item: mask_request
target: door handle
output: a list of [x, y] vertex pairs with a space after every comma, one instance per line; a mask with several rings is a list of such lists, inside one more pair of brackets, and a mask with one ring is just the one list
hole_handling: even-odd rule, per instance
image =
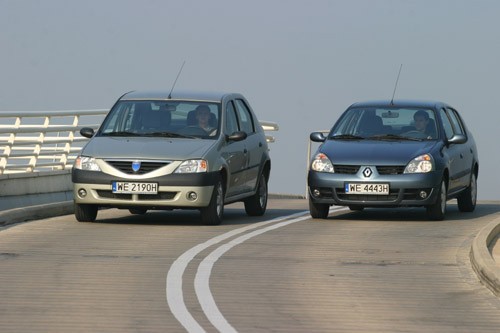
[[247, 152], [248, 152], [246, 148], [245, 148], [243, 152], [245, 153], [243, 154], [247, 154]]

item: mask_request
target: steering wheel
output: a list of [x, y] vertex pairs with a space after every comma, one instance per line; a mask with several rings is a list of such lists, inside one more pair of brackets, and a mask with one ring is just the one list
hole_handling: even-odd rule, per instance
[[179, 134], [187, 135], [200, 136], [206, 136], [207, 134], [207, 132], [203, 129], [197, 126], [188, 126], [183, 128], [178, 131]]
[[411, 131], [406, 132], [402, 134], [402, 135], [415, 138], [419, 138], [424, 139], [428, 137], [428, 135], [426, 133], [415, 130], [411, 130]]

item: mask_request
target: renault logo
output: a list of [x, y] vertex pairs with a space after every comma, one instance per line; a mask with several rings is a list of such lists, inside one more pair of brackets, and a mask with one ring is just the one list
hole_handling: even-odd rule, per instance
[[363, 175], [368, 178], [369, 177], [371, 176], [373, 172], [372, 172], [371, 168], [367, 167], [363, 170]]
[[141, 162], [139, 161], [133, 161], [132, 164], [132, 169], [134, 172], [138, 172], [139, 171], [141, 166]]

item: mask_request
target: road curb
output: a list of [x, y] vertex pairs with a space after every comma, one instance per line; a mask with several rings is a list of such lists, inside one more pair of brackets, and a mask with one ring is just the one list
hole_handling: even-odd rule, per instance
[[4, 226], [17, 223], [31, 220], [40, 219], [64, 215], [72, 214], [74, 211], [73, 205], [73, 201], [64, 201], [55, 203], [45, 204], [18, 208], [2, 211], [0, 211], [0, 226]]
[[500, 296], [500, 266], [494, 259], [490, 251], [489, 247], [493, 239], [495, 239], [500, 232], [500, 218], [497, 218], [491, 222], [479, 231], [472, 243], [470, 254], [471, 263], [474, 270], [482, 283], [490, 289], [495, 295]]

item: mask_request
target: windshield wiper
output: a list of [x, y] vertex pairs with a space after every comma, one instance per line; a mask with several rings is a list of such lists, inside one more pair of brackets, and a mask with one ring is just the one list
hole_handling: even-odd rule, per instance
[[392, 134], [385, 134], [383, 135], [377, 135], [369, 137], [368, 139], [377, 140], [398, 140], [417, 141], [422, 141], [423, 139], [404, 136]]
[[348, 140], [364, 140], [365, 138], [365, 137], [353, 135], [351, 134], [340, 134], [342, 135], [338, 135], [330, 136], [329, 139], [333, 139]]
[[180, 133], [161, 131], [163, 132], [154, 132], [141, 134], [144, 136], [155, 136], [162, 137], [181, 138], [197, 138], [197, 137], [189, 135], [179, 134]]
[[105, 136], [124, 136], [122, 137], [131, 136], [140, 136], [142, 135], [137, 133], [125, 131], [116, 131], [118, 132], [113, 132], [103, 133], [100, 135]]

